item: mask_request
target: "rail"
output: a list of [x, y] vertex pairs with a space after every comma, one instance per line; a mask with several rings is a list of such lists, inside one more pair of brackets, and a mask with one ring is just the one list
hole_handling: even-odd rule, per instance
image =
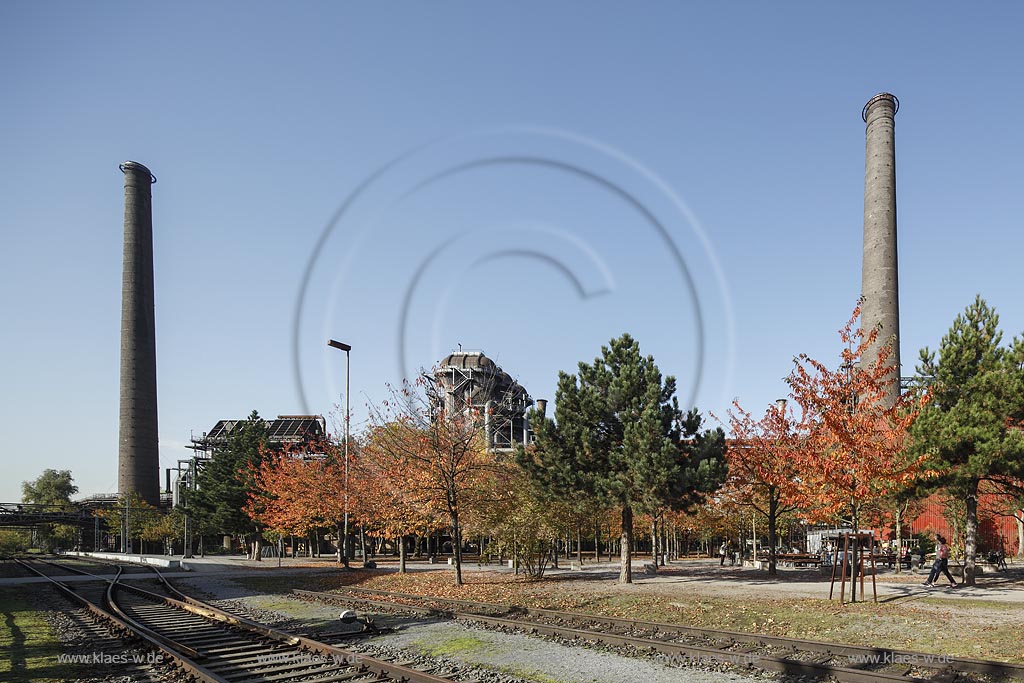
[[[93, 615], [142, 640], [148, 646], [163, 653], [175, 664], [203, 683], [229, 683], [243, 677], [250, 680], [270, 679], [290, 670], [289, 680], [333, 680], [339, 680], [372, 676], [378, 683], [452, 683], [451, 679], [440, 677], [395, 663], [370, 657], [268, 626], [230, 613], [186, 595], [172, 586], [157, 569], [149, 567], [165, 590], [179, 597], [169, 597], [121, 581], [123, 566], [112, 579], [77, 568], [46, 562], [62, 569], [90, 576], [107, 583], [103, 607], [91, 602], [60, 581], [25, 562], [17, 561], [28, 570], [49, 580], [66, 596], [87, 608]], [[133, 602], [124, 600], [124, 592], [142, 600]], [[196, 616], [204, 623], [196, 626]], [[322, 666], [310, 665], [314, 660]]]
[[[498, 627], [537, 632], [546, 635], [632, 647], [690, 660], [709, 660], [816, 678], [831, 677], [840, 681], [855, 683], [966, 680], [955, 674], [976, 674], [1024, 680], [1024, 665], [964, 658], [945, 658], [918, 652], [840, 644], [712, 629], [695, 628], [682, 625], [470, 601], [348, 587], [329, 593], [292, 590], [293, 594], [311, 599], [387, 609], [408, 610], [419, 615], [472, 620]], [[367, 598], [358, 595], [374, 595], [421, 603], [417, 605]], [[914, 674], [928, 670], [927, 678]], [[647, 632], [651, 637], [637, 636], [637, 632]], [[454, 606], [441, 608], [432, 605]]]

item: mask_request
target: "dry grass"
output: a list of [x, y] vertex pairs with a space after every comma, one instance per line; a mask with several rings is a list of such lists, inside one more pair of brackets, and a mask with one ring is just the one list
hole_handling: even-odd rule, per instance
[[[552, 579], [531, 583], [496, 572], [476, 571], [465, 574], [466, 585], [455, 587], [450, 571], [418, 571], [403, 575], [391, 572], [355, 572], [300, 580], [305, 587], [324, 590], [351, 584], [366, 588], [534, 607], [588, 612], [596, 614], [842, 643], [867, 644], [944, 655], [1017, 662], [1024, 662], [1019, 636], [1024, 620], [1024, 612], [1018, 604], [968, 599], [961, 595], [933, 594], [875, 603], [844, 604], [821, 598], [790, 596], [754, 581], [744, 585], [744, 574], [736, 574], [734, 595], [721, 594], [721, 581], [713, 593], [707, 583], [647, 583], [623, 587], [607, 581]], [[269, 590], [281, 590], [280, 583], [267, 584], [265, 579], [249, 579], [247, 584]]]

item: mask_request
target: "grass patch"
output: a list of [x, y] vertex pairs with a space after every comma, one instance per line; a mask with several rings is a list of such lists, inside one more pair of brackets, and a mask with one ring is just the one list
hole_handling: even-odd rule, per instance
[[500, 666], [496, 669], [502, 672], [509, 675], [538, 683], [564, 683], [564, 681], [556, 679], [534, 669], [519, 667]]
[[433, 642], [415, 641], [412, 644], [430, 656], [443, 656], [464, 654], [483, 650], [489, 647], [490, 643], [471, 635], [460, 635]]
[[42, 614], [33, 607], [22, 592], [14, 588], [0, 588], [0, 652], [5, 653], [0, 659], [0, 679], [19, 682], [43, 683], [72, 680], [81, 676], [75, 665], [58, 663], [58, 657], [63, 651], [63, 647]]

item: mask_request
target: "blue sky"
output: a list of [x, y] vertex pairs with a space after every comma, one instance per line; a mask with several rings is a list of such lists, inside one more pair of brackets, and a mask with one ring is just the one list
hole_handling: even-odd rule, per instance
[[153, 169], [159, 413], [163, 465], [188, 454], [182, 445], [223, 417], [330, 412], [344, 389], [344, 355], [325, 346], [329, 336], [351, 343], [354, 428], [405, 369], [428, 366], [459, 345], [488, 352], [536, 397], [553, 398], [557, 372], [593, 358], [608, 339], [629, 330], [700, 409], [723, 414], [733, 397], [755, 412], [786, 392], [783, 378], [800, 352], [832, 361], [841, 327], [859, 294], [864, 158], [863, 104], [879, 90], [896, 93], [902, 349], [906, 375], [923, 345], [935, 346], [954, 318], [979, 292], [1000, 312], [1007, 336], [1024, 330], [1019, 281], [1022, 152], [1021, 9], [1015, 5], [970, 10], [944, 3], [770, 4], [469, 3], [144, 4], [14, 3], [0, 4], [0, 144], [0, 284], [3, 294], [1, 413], [8, 425], [0, 500], [20, 499], [20, 484], [48, 467], [72, 470], [83, 494], [116, 489], [123, 160], [138, 160]]

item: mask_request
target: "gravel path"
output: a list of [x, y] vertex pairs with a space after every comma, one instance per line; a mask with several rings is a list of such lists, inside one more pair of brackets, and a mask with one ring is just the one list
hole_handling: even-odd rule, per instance
[[[781, 680], [769, 674], [740, 674], [715, 664], [704, 663], [700, 666], [668, 667], [655, 656], [637, 657], [626, 656], [611, 649], [573, 647], [547, 639], [474, 627], [455, 622], [408, 620], [383, 615], [376, 618], [378, 624], [395, 625], [396, 631], [357, 642], [345, 643], [344, 647], [374, 656], [423, 664], [428, 662], [444, 671], [458, 671], [460, 678], [490, 683], [632, 683], [641, 680], [647, 683], [762, 683]], [[224, 608], [287, 629], [322, 628], [336, 622], [339, 607], [303, 601], [280, 595], [254, 595], [228, 577], [205, 577], [179, 582], [183, 590], [204, 593]]]
[[454, 622], [437, 622], [404, 629], [396, 633], [377, 637], [370, 641], [373, 646], [391, 651], [399, 650], [435, 655], [440, 652], [443, 657], [460, 663], [493, 669], [531, 681], [567, 683], [677, 683], [681, 681], [697, 683], [764, 683], [768, 678], [764, 676], [741, 675], [727, 671], [692, 668], [669, 668], [653, 657], [645, 660], [593, 649], [572, 647], [539, 638], [472, 628]]

